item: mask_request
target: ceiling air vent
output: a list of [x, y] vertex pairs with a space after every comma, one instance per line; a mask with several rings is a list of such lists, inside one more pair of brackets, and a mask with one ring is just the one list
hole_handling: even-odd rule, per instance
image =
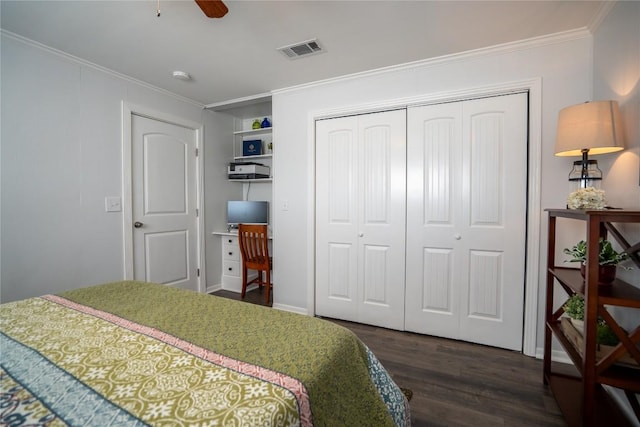
[[291, 59], [294, 59], [324, 52], [324, 49], [320, 45], [316, 39], [310, 40], [294, 44], [278, 48], [277, 50], [281, 51], [284, 55]]

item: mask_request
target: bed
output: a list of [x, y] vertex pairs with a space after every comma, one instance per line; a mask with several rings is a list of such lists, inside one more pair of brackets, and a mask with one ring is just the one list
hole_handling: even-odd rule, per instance
[[349, 330], [324, 320], [156, 284], [124, 280], [0, 305], [0, 421], [12, 425], [155, 426], [375, 426], [410, 425], [409, 407], [405, 396], [368, 348]]

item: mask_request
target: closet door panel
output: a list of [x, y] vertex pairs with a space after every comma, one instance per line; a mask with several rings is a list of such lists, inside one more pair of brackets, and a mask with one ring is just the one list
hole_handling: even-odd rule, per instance
[[470, 222], [474, 225], [500, 225], [502, 221], [502, 202], [504, 175], [503, 161], [504, 114], [492, 112], [475, 114], [470, 117], [469, 132], [471, 137], [470, 146], [470, 172], [469, 176], [470, 200]]
[[424, 314], [420, 317], [410, 316], [408, 310], [406, 316], [407, 330], [416, 331], [421, 331], [425, 327], [419, 321], [429, 322], [429, 334], [439, 336], [451, 336], [453, 327], [457, 328], [458, 323], [457, 302], [454, 298], [456, 291], [453, 280], [454, 274], [453, 248], [424, 248], [423, 257], [421, 283], [425, 285], [419, 288], [420, 295], [411, 292], [412, 299], [417, 299], [414, 304]]
[[524, 302], [526, 232], [527, 156], [528, 147], [527, 132], [527, 95], [523, 93], [468, 101], [463, 103], [463, 161], [469, 164], [468, 174], [463, 177], [463, 185], [471, 190], [463, 196], [463, 210], [469, 214], [459, 227], [464, 250], [468, 255], [465, 265], [469, 272], [469, 283], [466, 291], [461, 294], [461, 306], [466, 308], [466, 313], [460, 318], [460, 338], [467, 341], [476, 342], [513, 350], [521, 351]]
[[422, 288], [422, 294], [421, 299], [422, 309], [447, 315], [453, 315], [452, 301], [451, 297], [452, 293], [451, 271], [452, 262], [451, 257], [452, 253], [451, 249], [435, 248], [425, 248], [423, 254], [423, 275], [422, 279], [423, 283], [430, 283], [430, 286]]
[[342, 300], [347, 302], [355, 300], [355, 287], [348, 286], [354, 275], [352, 269], [352, 262], [354, 249], [352, 245], [335, 243], [328, 243], [329, 262], [327, 270], [328, 276], [328, 298], [333, 299]]
[[467, 314], [470, 317], [489, 319], [500, 319], [503, 305], [501, 300], [503, 283], [502, 272], [503, 254], [500, 252], [476, 251], [470, 251], [469, 286], [469, 308]]
[[454, 180], [452, 176], [454, 169], [454, 146], [453, 141], [457, 133], [455, 127], [457, 122], [455, 116], [447, 118], [437, 118], [426, 120], [422, 123], [425, 137], [423, 141], [421, 165], [415, 164], [424, 171], [424, 188], [423, 192], [424, 210], [424, 224], [452, 224], [452, 201], [454, 197], [453, 190]]
[[358, 257], [358, 216], [357, 175], [358, 149], [357, 120], [354, 116], [330, 120], [324, 120], [316, 122], [316, 157], [318, 165], [322, 165], [324, 171], [316, 176], [316, 312], [323, 315], [351, 321], [358, 321], [357, 261]]
[[461, 105], [452, 103], [440, 105], [410, 108], [408, 112], [407, 181], [407, 228], [405, 326], [407, 330], [441, 336], [457, 338], [459, 329], [459, 289], [455, 286], [464, 277], [459, 267], [461, 257], [455, 243], [457, 215], [459, 216], [461, 185], [460, 169], [461, 157], [460, 147], [462, 115]]
[[363, 289], [364, 287], [363, 302], [366, 304], [370, 303], [377, 304], [386, 304], [388, 301], [388, 288], [387, 290], [388, 278], [387, 269], [388, 265], [389, 247], [381, 246], [365, 245], [363, 248]]
[[391, 130], [389, 125], [376, 125], [361, 128], [362, 138], [364, 143], [361, 151], [362, 169], [361, 191], [363, 211], [362, 224], [389, 224], [390, 178], [391, 158], [390, 160]]
[[332, 224], [352, 224], [356, 220], [355, 213], [352, 209], [354, 192], [353, 175], [354, 172], [352, 166], [354, 161], [353, 156], [355, 140], [353, 132], [344, 130], [339, 130], [329, 135], [328, 148], [328, 165], [329, 169], [328, 178], [328, 187], [332, 190], [328, 193], [329, 211], [329, 219]]
[[406, 110], [393, 111], [317, 121], [316, 129], [316, 314], [397, 329], [404, 329], [404, 277], [406, 186]]
[[406, 109], [358, 116], [361, 170], [360, 177], [360, 223], [358, 234], [360, 253], [360, 273], [358, 277], [358, 287], [361, 297], [360, 322], [396, 329], [404, 329], [405, 236], [406, 188]]
[[521, 350], [523, 313], [527, 176], [527, 94], [516, 94], [447, 104], [410, 108], [408, 112], [408, 161], [407, 260], [407, 285], [405, 323], [407, 330], [517, 350]]

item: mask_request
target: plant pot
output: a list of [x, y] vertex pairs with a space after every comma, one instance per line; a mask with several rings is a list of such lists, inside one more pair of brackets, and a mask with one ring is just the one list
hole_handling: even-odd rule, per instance
[[[598, 278], [598, 284], [602, 286], [610, 286], [616, 277], [617, 265], [599, 265]], [[586, 274], [586, 268], [585, 264], [581, 264], [581, 268], [580, 269], [582, 277], [585, 278]]]
[[578, 320], [570, 317], [570, 320], [573, 326], [583, 335], [584, 333], [584, 321], [582, 320]]

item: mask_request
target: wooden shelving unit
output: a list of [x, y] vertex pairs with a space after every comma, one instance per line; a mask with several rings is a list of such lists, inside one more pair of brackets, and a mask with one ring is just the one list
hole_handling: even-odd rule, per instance
[[[547, 267], [547, 286], [545, 317], [544, 382], [550, 387], [570, 427], [611, 425], [620, 426], [633, 425], [624, 415], [618, 405], [601, 386], [605, 384], [625, 390], [631, 406], [640, 421], [640, 408], [635, 393], [640, 393], [640, 326], [626, 333], [610, 314], [606, 306], [616, 306], [640, 309], [640, 290], [630, 284], [618, 279], [610, 286], [598, 286], [598, 254], [600, 237], [613, 236], [640, 268], [640, 244], [630, 245], [614, 225], [620, 223], [640, 223], [640, 211], [618, 210], [582, 210], [548, 209], [549, 221]], [[583, 279], [579, 270], [555, 266], [556, 244], [556, 218], [567, 218], [586, 222], [588, 254], [585, 279]], [[568, 296], [579, 294], [585, 298], [585, 312], [584, 331], [580, 345], [571, 340], [562, 322], [563, 308], [554, 309], [554, 283], [559, 284]], [[551, 351], [552, 335], [557, 338], [577, 369], [579, 375], [566, 375], [554, 371], [551, 362]], [[603, 318], [620, 339], [620, 343], [607, 355], [597, 355], [597, 323], [598, 316]], [[623, 356], [628, 361], [624, 364], [620, 363]]]

